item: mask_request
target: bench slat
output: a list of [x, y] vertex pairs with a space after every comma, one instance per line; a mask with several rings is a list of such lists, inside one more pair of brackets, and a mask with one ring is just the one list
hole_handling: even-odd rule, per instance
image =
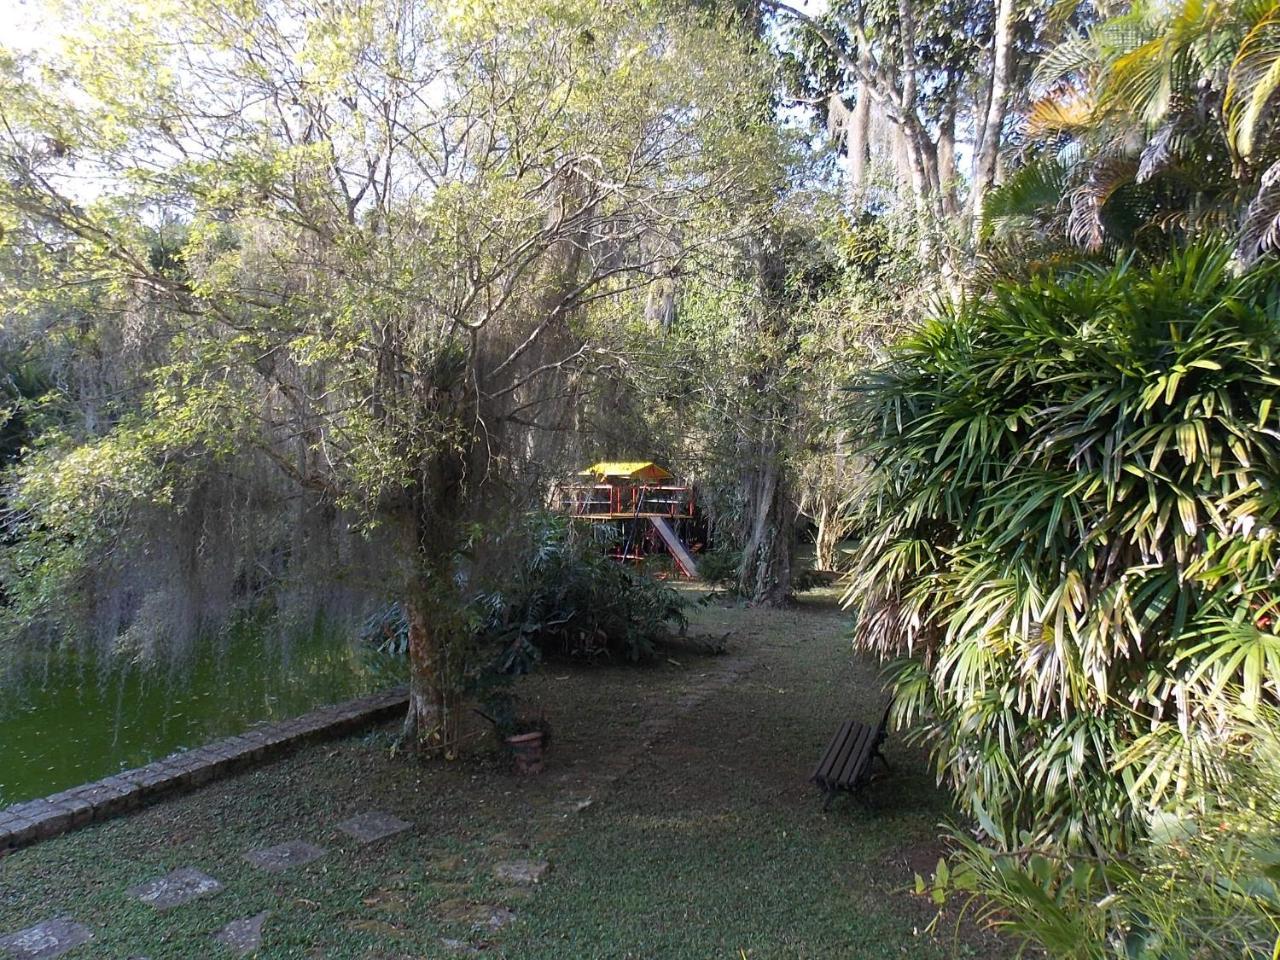
[[869, 775], [872, 760], [879, 752], [886, 735], [889, 712], [887, 708], [885, 714], [876, 727], [856, 721], [844, 721], [828, 745], [809, 779], [829, 793], [828, 807], [837, 790], [855, 791]]
[[845, 721], [827, 746], [820, 761], [815, 767], [809, 779], [814, 782], [821, 782], [829, 770], [839, 748], [848, 736], [855, 721]]
[[829, 786], [837, 786], [838, 771], [842, 770], [854, 748], [860, 724], [852, 721], [846, 730], [842, 731], [844, 734], [830, 763], [822, 773], [822, 779]]
[[836, 772], [835, 781], [837, 786], [847, 788], [854, 785], [857, 777], [869, 758], [874, 731], [866, 725], [859, 724], [854, 740], [854, 745], [841, 768]]

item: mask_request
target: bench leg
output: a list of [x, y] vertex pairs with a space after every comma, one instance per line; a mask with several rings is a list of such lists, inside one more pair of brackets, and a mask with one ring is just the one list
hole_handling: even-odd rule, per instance
[[880, 760], [884, 765], [887, 772], [892, 773], [893, 769], [881, 751], [877, 748], [874, 753], [874, 756]]
[[832, 787], [826, 790], [826, 795], [823, 807], [823, 813], [828, 812], [837, 794], [837, 789]]

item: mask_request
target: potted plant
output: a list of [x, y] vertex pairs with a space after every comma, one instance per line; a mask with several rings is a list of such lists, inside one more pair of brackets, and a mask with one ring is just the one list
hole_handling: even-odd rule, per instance
[[521, 775], [532, 775], [542, 772], [544, 755], [550, 741], [550, 725], [543, 714], [539, 714], [536, 718], [516, 720], [511, 728], [511, 732], [504, 735], [504, 744], [511, 754], [515, 772]]
[[538, 774], [543, 768], [543, 759], [550, 740], [550, 725], [541, 709], [536, 715], [520, 714], [516, 710], [515, 697], [506, 689], [497, 689], [491, 691], [485, 702], [485, 709], [475, 711], [492, 724], [501, 746], [511, 754], [516, 774], [527, 775]]

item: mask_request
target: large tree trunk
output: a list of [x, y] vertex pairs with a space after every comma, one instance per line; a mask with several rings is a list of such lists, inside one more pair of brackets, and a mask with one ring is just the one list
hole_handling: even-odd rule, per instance
[[838, 567], [838, 547], [843, 537], [844, 529], [838, 518], [838, 507], [825, 497], [818, 504], [815, 520], [817, 528], [815, 538], [815, 569], [823, 571], [835, 571]]
[[428, 602], [429, 588], [422, 579], [415, 579], [403, 604], [408, 630], [408, 654], [410, 671], [409, 706], [403, 729], [403, 741], [410, 748], [431, 750], [452, 745], [448, 727], [455, 725], [450, 723], [449, 698], [444, 690], [441, 666], [443, 641], [447, 640], [432, 628], [432, 605]]
[[[451, 531], [447, 526], [433, 530], [419, 526], [419, 572], [410, 578], [402, 605], [408, 629], [409, 705], [401, 735], [406, 749], [452, 759], [457, 756], [460, 745], [463, 710], [467, 632], [462, 612], [463, 600], [455, 587], [449, 558], [454, 545]], [[434, 534], [438, 539], [424, 542], [420, 535], [430, 536]]]
[[[872, 91], [866, 83], [859, 81], [856, 88], [856, 100], [850, 123], [848, 139], [849, 167], [849, 191], [855, 198], [860, 197], [866, 185], [866, 170], [869, 153], [869, 132], [870, 128]], [[870, 58], [866, 51], [859, 51], [859, 63], [866, 74], [870, 72]]]
[[792, 597], [791, 583], [794, 548], [795, 515], [787, 484], [783, 445], [775, 434], [766, 437], [753, 452], [758, 457], [744, 474], [743, 485], [749, 520], [746, 543], [739, 575], [739, 590], [754, 603], [771, 606], [780, 606], [789, 603]]
[[744, 517], [744, 551], [738, 579], [739, 592], [757, 604], [782, 605], [790, 601], [795, 515], [787, 471], [787, 438], [792, 416], [790, 393], [784, 382], [788, 332], [786, 269], [778, 236], [770, 234], [761, 239], [755, 258], [760, 303], [755, 334], [759, 344], [759, 359], [748, 380], [754, 408], [744, 420], [748, 428], [738, 456], [744, 466], [740, 487], [746, 511]]
[[992, 66], [988, 107], [979, 140], [980, 146], [977, 158], [971, 202], [975, 239], [980, 228], [985, 195], [995, 182], [1004, 123], [1007, 109], [1012, 69], [1012, 40], [1015, 9], [1013, 0], [999, 0], [993, 42]]
[[953, 98], [945, 109], [940, 123], [937, 143], [938, 175], [940, 184], [942, 213], [949, 218], [958, 214], [956, 199], [955, 132], [957, 106]]

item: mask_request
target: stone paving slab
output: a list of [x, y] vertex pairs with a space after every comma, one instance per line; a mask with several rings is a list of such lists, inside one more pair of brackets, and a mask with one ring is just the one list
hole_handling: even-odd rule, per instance
[[326, 850], [302, 841], [291, 841], [267, 848], [251, 850], [244, 854], [244, 859], [267, 872], [274, 873], [310, 863], [325, 855]]
[[548, 861], [515, 860], [496, 864], [494, 871], [496, 878], [501, 881], [523, 885], [536, 884], [543, 878], [550, 868]]
[[192, 867], [182, 867], [166, 875], [129, 888], [127, 894], [159, 910], [166, 910], [188, 902], [199, 897], [215, 893], [223, 888], [220, 882], [197, 869]]
[[88, 927], [64, 917], [39, 923], [29, 928], [0, 937], [0, 955], [17, 960], [51, 960], [91, 940], [92, 934]]
[[337, 828], [363, 843], [370, 843], [404, 831], [410, 828], [411, 824], [392, 815], [379, 811], [368, 811], [352, 817], [338, 824]]
[[212, 936], [214, 940], [226, 946], [241, 956], [256, 952], [261, 948], [263, 926], [269, 915], [270, 911], [264, 911], [254, 916], [231, 921], [217, 933]]
[[124, 813], [165, 794], [199, 786], [240, 767], [280, 754], [305, 741], [342, 734], [387, 717], [404, 708], [408, 692], [402, 687], [310, 712], [303, 717], [255, 728], [240, 735], [227, 738], [43, 798], [0, 809], [0, 853], [45, 839], [84, 825]]

